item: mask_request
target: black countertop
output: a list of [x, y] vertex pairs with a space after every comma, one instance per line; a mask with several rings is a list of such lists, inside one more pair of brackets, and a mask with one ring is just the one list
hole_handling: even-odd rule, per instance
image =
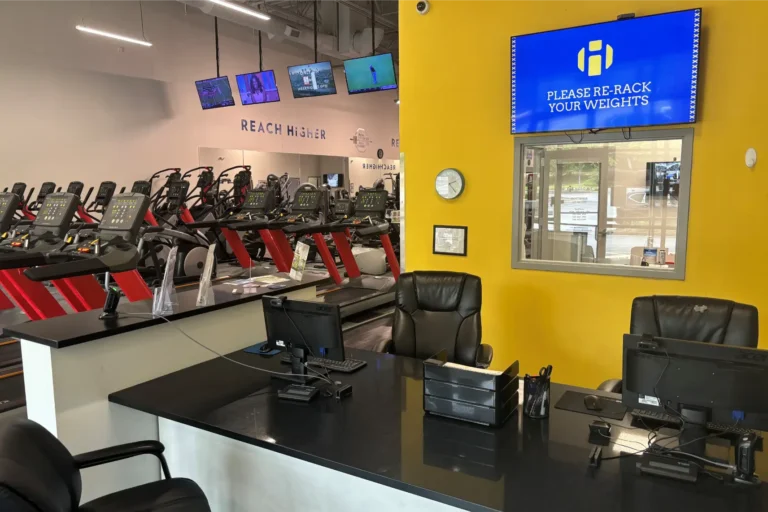
[[[14, 337], [43, 344], [55, 348], [63, 348], [127, 332], [144, 328], [164, 322], [161, 318], [122, 317], [108, 323], [100, 319], [101, 309], [10, 326], [3, 328], [3, 336]], [[279, 284], [285, 286], [279, 289], [260, 288], [258, 293], [240, 294], [232, 294], [233, 286], [227, 284], [223, 281], [214, 283], [213, 288], [216, 304], [203, 307], [196, 307], [198, 286], [180, 287], [177, 291], [178, 305], [174, 307], [174, 314], [165, 315], [167, 319], [176, 320], [259, 300], [265, 295], [286, 293], [308, 287], [328, 283], [330, 279], [327, 274], [305, 272], [302, 281], [288, 281]], [[152, 299], [130, 303], [123, 297], [118, 308], [118, 312], [151, 315], [152, 311]], [[288, 278], [287, 274], [270, 274]], [[248, 278], [247, 274], [240, 278]]]
[[[630, 511], [761, 510], [768, 506], [768, 487], [738, 487], [701, 474], [697, 485], [635, 474], [636, 456], [603, 461], [598, 471], [588, 469], [588, 426], [596, 417], [552, 408], [549, 420], [533, 420], [517, 414], [499, 430], [427, 415], [423, 413], [422, 362], [410, 358], [352, 350], [350, 356], [368, 361], [368, 366], [353, 374], [334, 374], [334, 378], [353, 385], [353, 396], [339, 403], [323, 396], [306, 405], [281, 401], [272, 393], [276, 388], [269, 375], [218, 358], [115, 393], [108, 398], [113, 402], [248, 443], [460, 508], [483, 511], [626, 510]], [[630, 448], [642, 449], [647, 442], [647, 430], [614, 427], [611, 436]], [[237, 351], [230, 357], [260, 368], [283, 371], [287, 368], [276, 359]], [[733, 451], [719, 439], [707, 447], [707, 456], [733, 457]], [[565, 390], [578, 388], [552, 384], [553, 405]], [[758, 452], [758, 470], [768, 468], [768, 459]], [[602, 457], [619, 454], [606, 445]], [[612, 423], [629, 427], [628, 421]]]

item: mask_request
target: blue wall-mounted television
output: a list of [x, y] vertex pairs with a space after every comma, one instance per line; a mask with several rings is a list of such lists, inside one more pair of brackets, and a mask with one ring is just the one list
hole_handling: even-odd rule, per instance
[[196, 81], [197, 90], [201, 105], [204, 110], [232, 106], [236, 105], [233, 97], [231, 87], [227, 76]]
[[692, 123], [696, 121], [701, 9], [694, 9], [519, 36], [511, 37], [511, 134]]

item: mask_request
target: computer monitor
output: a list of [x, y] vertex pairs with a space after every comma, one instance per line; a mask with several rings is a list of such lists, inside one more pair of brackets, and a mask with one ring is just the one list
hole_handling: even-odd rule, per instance
[[703, 425], [709, 422], [721, 425], [731, 425], [763, 431], [768, 430], [768, 362], [768, 351], [750, 348], [636, 335], [625, 335], [623, 343], [623, 378], [622, 403], [632, 409], [640, 409], [671, 414], [679, 413], [688, 425]]
[[262, 299], [267, 335], [267, 346], [271, 349], [284, 349], [292, 355], [292, 375], [306, 375], [306, 369], [303, 365], [307, 356], [311, 356], [341, 361], [345, 360], [340, 310], [338, 305], [321, 302], [292, 300], [284, 297], [266, 296]]

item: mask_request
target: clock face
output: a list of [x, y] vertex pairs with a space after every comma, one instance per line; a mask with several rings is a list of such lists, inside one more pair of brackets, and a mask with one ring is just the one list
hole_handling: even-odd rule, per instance
[[465, 184], [464, 177], [461, 172], [455, 169], [449, 168], [441, 171], [436, 178], [435, 187], [438, 194], [445, 199], [454, 199], [460, 196], [463, 192]]

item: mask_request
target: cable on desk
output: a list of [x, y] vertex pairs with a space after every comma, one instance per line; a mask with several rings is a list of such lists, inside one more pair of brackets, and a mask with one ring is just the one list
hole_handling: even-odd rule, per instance
[[[286, 376], [286, 373], [268, 370], [243, 363], [220, 353], [195, 339], [166, 317], [161, 315], [155, 315], [151, 313], [125, 313], [121, 312], [120, 317], [127, 317], [146, 318], [153, 319], [157, 318], [161, 319], [170, 325], [188, 339], [208, 351], [225, 360], [243, 367], [269, 374], [278, 375], [282, 377]], [[326, 381], [334, 386], [334, 382], [314, 370], [305, 365], [305, 367], [318, 375], [318, 377]]]

